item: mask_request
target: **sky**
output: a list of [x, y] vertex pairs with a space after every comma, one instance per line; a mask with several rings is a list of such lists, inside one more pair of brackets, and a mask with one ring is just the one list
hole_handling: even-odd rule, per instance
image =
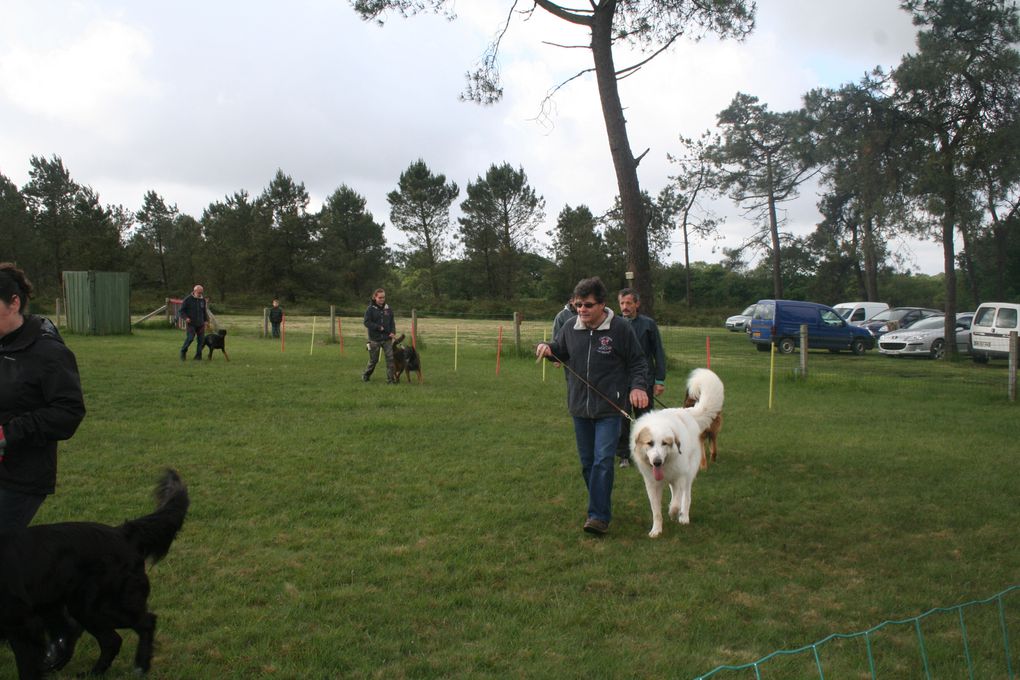
[[[467, 184], [483, 176], [490, 165], [506, 163], [523, 169], [546, 204], [545, 226], [536, 234], [533, 250], [548, 256], [548, 236], [564, 206], [588, 205], [597, 215], [612, 206], [617, 189], [593, 74], [573, 80], [558, 91], [545, 110], [541, 104], [551, 90], [591, 64], [590, 51], [570, 47], [587, 43], [586, 33], [540, 11], [515, 17], [500, 46], [504, 100], [488, 107], [459, 101], [467, 71], [474, 67], [506, 19], [512, 0], [459, 0], [454, 21], [440, 16], [389, 17], [383, 26], [360, 20], [347, 0], [248, 0], [234, 3], [191, 0], [163, 3], [111, 0], [0, 0], [0, 171], [20, 187], [27, 183], [31, 156], [59, 156], [75, 181], [93, 187], [103, 203], [137, 210], [149, 189], [197, 219], [207, 206], [241, 190], [257, 197], [280, 169], [308, 190], [312, 213], [342, 184], [360, 193], [394, 248], [407, 244], [404, 235], [390, 224], [386, 194], [396, 188], [400, 173], [419, 158], [462, 188], [452, 214], [457, 217]], [[854, 82], [878, 65], [888, 70], [915, 48], [916, 29], [896, 0], [759, 0], [756, 29], [746, 40], [682, 40], [620, 85], [634, 155], [648, 150], [639, 167], [640, 186], [654, 196], [678, 171], [667, 155], [680, 153], [679, 137], [695, 137], [710, 129], [737, 92], [750, 93], [775, 112], [796, 109], [808, 90]], [[755, 228], [729, 200], [715, 206], [725, 221], [716, 240], [691, 242], [692, 261], [719, 262], [725, 248], [741, 246]], [[899, 241], [890, 245], [912, 271], [933, 274], [942, 270], [941, 246], [933, 242]], [[799, 236], [810, 233], [819, 219], [815, 185], [784, 207], [785, 231]], [[618, 68], [641, 59], [640, 54], [616, 50]], [[678, 235], [664, 260], [683, 259]]]

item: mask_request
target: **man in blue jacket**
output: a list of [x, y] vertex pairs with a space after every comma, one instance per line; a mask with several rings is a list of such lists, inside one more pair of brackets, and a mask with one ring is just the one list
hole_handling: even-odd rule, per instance
[[[640, 296], [636, 289], [627, 287], [619, 291], [618, 300], [622, 316], [630, 321], [646, 359], [648, 371], [647, 381], [649, 402], [647, 408], [641, 409], [635, 408], [632, 415], [635, 420], [653, 407], [654, 397], [660, 396], [665, 391], [666, 361], [660, 332], [654, 320], [649, 317], [639, 313], [640, 305]], [[626, 421], [621, 429], [621, 435], [617, 447], [617, 454], [620, 458], [620, 467], [628, 467], [630, 463], [629, 455], [630, 421]]]
[[179, 315], [186, 322], [186, 339], [180, 351], [180, 358], [183, 362], [186, 358], [187, 350], [192, 341], [197, 339], [196, 353], [193, 360], [201, 360], [206, 323], [208, 318], [207, 309], [207, 303], [204, 297], [204, 288], [200, 285], [195, 285], [192, 294], [186, 297], [182, 302]]
[[598, 277], [581, 280], [575, 288], [573, 299], [577, 314], [576, 323], [562, 327], [551, 343], [539, 343], [535, 355], [564, 363], [568, 367], [567, 390], [568, 410], [574, 421], [575, 437], [583, 477], [589, 494], [588, 515], [582, 530], [598, 535], [607, 533], [611, 519], [611, 498], [613, 486], [615, 448], [620, 435], [622, 416], [629, 417], [629, 407], [644, 408], [648, 405], [647, 363], [631, 324], [614, 314], [606, 305], [607, 289]]

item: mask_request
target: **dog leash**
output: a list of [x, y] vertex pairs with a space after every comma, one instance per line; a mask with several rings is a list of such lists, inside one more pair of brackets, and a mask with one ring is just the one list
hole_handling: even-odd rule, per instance
[[[611, 405], [624, 417], [633, 423], [635, 420], [631, 414], [623, 409], [607, 396], [602, 393], [589, 382], [569, 366], [569, 364], [562, 360], [553, 352], [550, 346], [550, 355], [553, 360], [558, 362], [568, 371], [584, 384], [597, 395]], [[548, 343], [543, 343], [548, 347]], [[539, 357], [540, 362], [543, 357]]]

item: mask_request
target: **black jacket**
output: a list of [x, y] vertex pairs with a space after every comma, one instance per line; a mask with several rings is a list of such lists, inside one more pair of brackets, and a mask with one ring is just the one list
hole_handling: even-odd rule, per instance
[[373, 302], [368, 307], [365, 313], [364, 320], [364, 324], [368, 330], [368, 336], [370, 341], [381, 342], [389, 339], [390, 334], [395, 333], [395, 323], [392, 311], [388, 304], [384, 304], [381, 308]]
[[282, 322], [283, 316], [283, 311], [282, 307], [270, 307], [268, 314], [269, 321], [274, 324], [278, 324]]
[[179, 313], [180, 317], [186, 320], [187, 324], [197, 329], [203, 328], [207, 321], [207, 302], [205, 298], [197, 298], [192, 295], [188, 295], [183, 301]]
[[0, 487], [26, 493], [51, 494], [55, 490], [57, 441], [70, 438], [84, 417], [85, 409], [75, 356], [65, 345], [56, 328], [47, 318], [29, 315], [19, 329], [0, 339], [0, 420], [7, 442], [0, 465]]
[[[629, 391], [636, 388], [647, 391], [647, 363], [638, 340], [630, 323], [607, 308], [607, 317], [597, 329], [587, 329], [577, 317], [572, 325], [564, 325], [550, 345], [555, 356], [549, 359], [563, 361], [574, 373], [568, 372], [568, 411], [572, 416], [595, 418], [620, 415], [620, 410], [629, 411]], [[575, 372], [594, 388], [579, 379]]]

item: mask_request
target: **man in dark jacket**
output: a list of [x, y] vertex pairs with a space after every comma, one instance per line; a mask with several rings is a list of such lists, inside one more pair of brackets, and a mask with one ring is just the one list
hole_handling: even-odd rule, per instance
[[57, 463], [57, 442], [71, 437], [84, 417], [85, 409], [75, 356], [64, 344], [56, 328], [47, 318], [22, 313], [27, 308], [31, 287], [21, 270], [7, 262], [0, 265], [0, 530], [26, 527], [46, 497], [55, 491]]
[[186, 339], [180, 351], [180, 358], [183, 362], [186, 358], [187, 350], [192, 341], [197, 339], [196, 350], [193, 360], [201, 360], [206, 323], [208, 319], [207, 304], [203, 294], [204, 290], [203, 286], [195, 284], [191, 295], [187, 296], [182, 302], [179, 315], [186, 322]]
[[384, 289], [380, 288], [374, 291], [372, 301], [366, 310], [363, 322], [368, 331], [368, 338], [369, 362], [364, 371], [362, 377], [363, 381], [368, 382], [378, 362], [380, 348], [384, 352], [387, 369], [387, 383], [395, 383], [394, 372], [393, 339], [395, 335], [395, 322], [391, 308], [386, 303], [386, 294]]
[[607, 533], [611, 517], [611, 499], [615, 467], [614, 457], [621, 426], [621, 416], [628, 415], [629, 406], [643, 408], [648, 405], [647, 364], [633, 329], [628, 322], [616, 316], [606, 305], [607, 289], [598, 277], [583, 280], [575, 287], [573, 300], [577, 313], [576, 323], [562, 327], [551, 343], [539, 343], [535, 355], [564, 363], [568, 367], [567, 392], [568, 409], [574, 421], [575, 437], [583, 477], [589, 493], [588, 516], [583, 526], [584, 531], [599, 535]]
[[[640, 344], [648, 365], [648, 407], [643, 409], [634, 409], [632, 415], [636, 419], [651, 409], [656, 396], [660, 396], [665, 391], [666, 361], [660, 332], [654, 320], [640, 313], [640, 296], [636, 289], [627, 287], [619, 291], [618, 300], [622, 316], [630, 321]], [[630, 420], [624, 422], [617, 448], [617, 454], [620, 458], [620, 467], [628, 467], [630, 463], [629, 456]]]

